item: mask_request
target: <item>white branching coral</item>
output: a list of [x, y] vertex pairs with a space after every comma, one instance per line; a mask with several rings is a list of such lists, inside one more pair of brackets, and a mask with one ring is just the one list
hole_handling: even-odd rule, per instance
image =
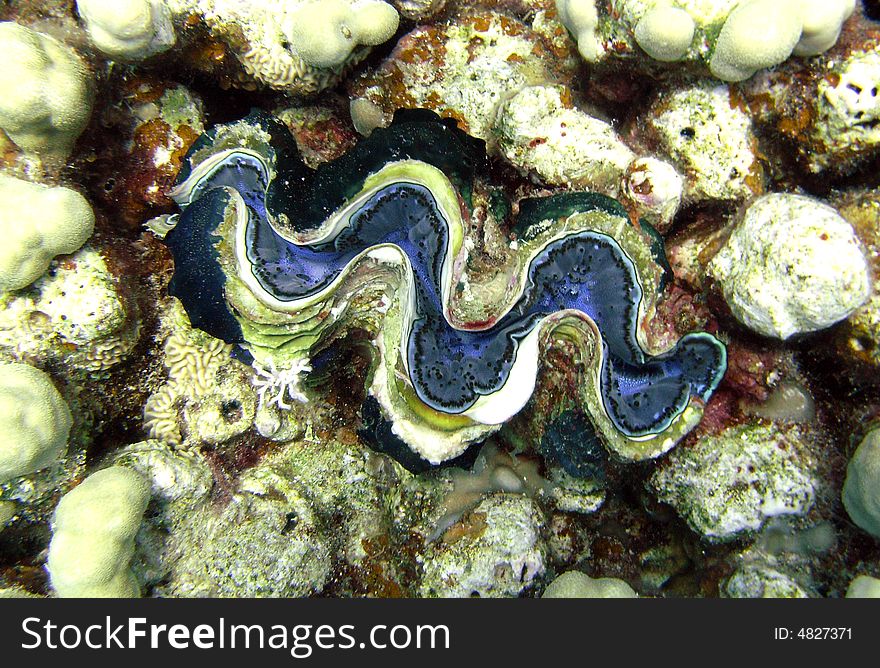
[[290, 410], [293, 405], [285, 401], [285, 395], [289, 395], [291, 401], [305, 403], [309, 400], [300, 388], [301, 376], [313, 370], [306, 359], [294, 360], [288, 368], [279, 370], [274, 361], [270, 360], [267, 368], [256, 362], [253, 366], [255, 373], [252, 382], [257, 389], [259, 397], [258, 410], [262, 409], [266, 401], [266, 395], [273, 395], [267, 403], [276, 405], [279, 409]]

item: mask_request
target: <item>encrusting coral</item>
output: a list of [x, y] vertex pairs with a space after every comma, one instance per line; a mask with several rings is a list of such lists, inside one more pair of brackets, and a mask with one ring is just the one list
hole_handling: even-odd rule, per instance
[[[168, 381], [148, 398], [144, 411], [144, 424], [151, 438], [157, 439], [176, 447], [196, 447], [202, 443], [214, 444], [223, 443], [251, 428], [255, 416], [257, 401], [250, 386], [251, 372], [240, 363], [230, 358], [230, 346], [222, 341], [191, 330], [183, 322], [167, 337], [164, 346], [164, 363], [168, 370]], [[172, 311], [167, 317], [171, 320], [179, 320], [180, 316]]]
[[168, 4], [176, 16], [199, 15], [206, 22], [213, 34], [228, 44], [248, 75], [259, 84], [297, 95], [313, 94], [331, 86], [338, 81], [347, 68], [363, 59], [369, 52], [370, 46], [381, 44], [393, 35], [398, 26], [398, 15], [393, 7], [382, 0], [296, 0], [280, 3], [269, 0], [256, 0], [244, 3], [237, 0], [170, 0]]

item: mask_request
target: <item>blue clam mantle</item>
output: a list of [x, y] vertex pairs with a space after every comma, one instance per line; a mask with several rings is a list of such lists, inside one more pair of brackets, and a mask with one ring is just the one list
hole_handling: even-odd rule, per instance
[[304, 165], [287, 130], [273, 118], [256, 111], [244, 121], [214, 128], [194, 145], [173, 195], [183, 211], [167, 238], [176, 268], [170, 291], [181, 299], [195, 325], [229, 342], [241, 343], [257, 357], [305, 356], [349, 319], [372, 329], [382, 358], [369, 387], [393, 426], [394, 434], [430, 462], [444, 461], [502, 424], [524, 406], [535, 388], [541, 348], [549, 334], [563, 322], [574, 322], [596, 351], [595, 376], [585, 380], [598, 401], [584, 403], [604, 440], [650, 443], [643, 456], [653, 456], [667, 449], [699, 419], [700, 408], [721, 381], [726, 365], [725, 347], [708, 333], [685, 335], [672, 350], [652, 357], [639, 342], [639, 325], [648, 304], [637, 265], [612, 232], [625, 224], [625, 215], [613, 199], [582, 193], [521, 202], [518, 229], [521, 239], [508, 264], [509, 279], [493, 303], [468, 312], [467, 229], [473, 182], [486, 163], [483, 145], [427, 111], [399, 113], [390, 127], [376, 132], [343, 157], [314, 171]]

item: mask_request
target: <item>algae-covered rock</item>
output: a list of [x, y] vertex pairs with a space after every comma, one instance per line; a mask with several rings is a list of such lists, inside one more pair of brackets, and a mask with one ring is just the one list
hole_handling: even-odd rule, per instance
[[185, 522], [180, 522], [170, 540], [171, 573], [158, 590], [161, 595], [191, 597], [300, 597], [320, 592], [328, 581], [330, 570], [330, 543], [316, 524], [316, 517], [308, 500], [270, 477], [257, 474], [241, 481], [241, 488], [222, 509], [206, 505], [187, 512]]
[[617, 135], [610, 123], [590, 116], [574, 108], [569, 91], [561, 87], [547, 86], [533, 86], [524, 88], [504, 101], [500, 106], [494, 130], [497, 137], [499, 150], [503, 157], [525, 173], [534, 174], [546, 183], [556, 185], [564, 184], [614, 195], [626, 168], [635, 156]]
[[496, 494], [486, 499], [460, 521], [448, 529], [440, 539], [426, 550], [420, 594], [426, 597], [515, 597], [527, 590], [546, 569], [546, 546], [540, 534], [544, 516], [534, 501], [524, 496]]
[[758, 147], [752, 121], [747, 111], [732, 102], [730, 89], [724, 85], [697, 83], [677, 87], [658, 96], [640, 123], [639, 131], [656, 142], [660, 150], [686, 178], [684, 200], [695, 202], [719, 200], [742, 201], [763, 191], [763, 172], [758, 156]]
[[121, 285], [104, 256], [95, 248], [86, 246], [64, 260], [53, 265], [50, 271], [36, 281], [31, 290], [0, 296], [0, 349], [26, 355], [50, 363], [63, 363], [69, 367], [89, 371], [102, 371], [117, 365], [127, 358], [139, 340], [141, 321], [136, 303], [126, 292], [126, 286]]
[[817, 116], [811, 136], [813, 150], [809, 160], [810, 170], [817, 172], [841, 164], [854, 166], [875, 155], [880, 151], [880, 103], [876, 94], [880, 81], [880, 54], [872, 50], [851, 53], [835, 70], [838, 76], [821, 78], [817, 90]]
[[868, 262], [852, 226], [827, 204], [809, 197], [776, 192], [760, 198], [747, 209], [724, 246], [709, 265], [709, 271], [716, 279], [733, 314], [748, 327], [763, 335], [781, 339], [826, 328], [846, 318], [868, 299], [871, 287]]
[[743, 565], [724, 583], [723, 594], [730, 598], [808, 598], [815, 597], [810, 592], [789, 575], [773, 568], [761, 565]]
[[759, 529], [766, 519], [779, 515], [803, 515], [809, 510], [815, 500], [816, 460], [810, 449], [809, 438], [796, 426], [785, 427], [758, 423], [731, 427], [716, 435], [707, 435], [689, 447], [677, 449], [670, 457], [667, 465], [659, 469], [651, 478], [650, 484], [659, 499], [673, 506], [695, 531], [712, 541], [728, 540], [747, 532]]

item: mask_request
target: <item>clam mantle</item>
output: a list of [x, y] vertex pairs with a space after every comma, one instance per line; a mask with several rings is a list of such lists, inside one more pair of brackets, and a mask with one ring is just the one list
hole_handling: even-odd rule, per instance
[[452, 459], [500, 427], [526, 405], [536, 386], [542, 351], [551, 336], [576, 342], [592, 369], [579, 385], [580, 401], [604, 444], [625, 459], [643, 459], [664, 453], [698, 422], [704, 405], [720, 381], [726, 366], [725, 346], [708, 333], [688, 333], [669, 352], [648, 351], [641, 323], [652, 313], [662, 277], [647, 234], [631, 225], [623, 208], [614, 200], [586, 192], [520, 200], [501, 280], [491, 281], [468, 269], [474, 185], [489, 173], [484, 144], [428, 111], [399, 111], [390, 127], [377, 130], [342, 157], [313, 170], [304, 165], [292, 137], [282, 123], [262, 112], [208, 131], [190, 150], [172, 196], [181, 208], [165, 238], [176, 260], [170, 291], [182, 301], [194, 325], [227, 342], [241, 344], [240, 353], [282, 368], [326, 349], [354, 327], [369, 332], [375, 350], [368, 392], [379, 406], [387, 437], [401, 441], [432, 464]]

